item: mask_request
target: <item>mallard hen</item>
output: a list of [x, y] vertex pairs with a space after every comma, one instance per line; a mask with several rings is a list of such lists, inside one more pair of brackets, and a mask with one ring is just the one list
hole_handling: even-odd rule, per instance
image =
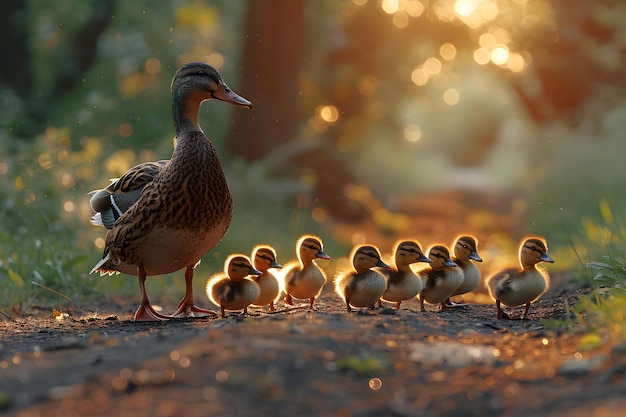
[[[505, 317], [505, 319], [516, 318], [526, 319], [532, 302], [536, 301], [547, 289], [550, 275], [544, 270], [537, 269], [537, 265], [541, 262], [553, 263], [554, 259], [547, 254], [547, 244], [545, 238], [537, 236], [523, 238], [518, 249], [520, 268], [509, 268], [499, 272], [487, 278], [487, 287], [491, 296], [496, 302], [498, 320]], [[501, 309], [501, 304], [510, 307], [515, 307], [525, 304], [524, 312], [519, 316], [511, 317]]]
[[[185, 268], [186, 292], [173, 316], [186, 316], [216, 314], [211, 311], [194, 306], [192, 285], [194, 269], [204, 254], [215, 246], [223, 237], [230, 224], [232, 216], [232, 198], [215, 148], [199, 126], [198, 115], [200, 106], [205, 100], [215, 99], [251, 109], [252, 103], [232, 91], [224, 82], [216, 69], [204, 63], [191, 63], [179, 68], [171, 83], [173, 120], [176, 133], [174, 150], [170, 160], [139, 165], [103, 190], [92, 193], [91, 206], [100, 213], [102, 224], [110, 228], [106, 237], [103, 258], [92, 270], [101, 274], [124, 273], [138, 276], [142, 299], [134, 317], [135, 321], [153, 321], [168, 318], [152, 309], [145, 287], [146, 276], [166, 274]], [[110, 217], [117, 218], [111, 225]]]

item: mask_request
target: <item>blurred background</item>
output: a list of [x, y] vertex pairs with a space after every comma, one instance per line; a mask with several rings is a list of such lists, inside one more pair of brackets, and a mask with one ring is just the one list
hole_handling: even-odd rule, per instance
[[[565, 0], [282, 0], [229, 1], [189, 0], [155, 1], [4, 0], [0, 6], [2, 63], [0, 72], [0, 306], [4, 311], [51, 300], [66, 302], [41, 286], [57, 291], [75, 302], [94, 302], [105, 295], [140, 297], [135, 278], [124, 276], [101, 278], [87, 273], [101, 257], [106, 230], [89, 225], [88, 191], [105, 186], [138, 162], [170, 158], [173, 134], [169, 86], [176, 68], [190, 61], [204, 61], [218, 68], [227, 84], [256, 105], [250, 112], [212, 101], [201, 108], [201, 126], [217, 146], [236, 202], [233, 223], [223, 242], [198, 267], [196, 284], [201, 292], [209, 275], [220, 270], [228, 253], [249, 253], [256, 243], [274, 244], [283, 263], [295, 257], [294, 241], [303, 233], [319, 234], [334, 262], [324, 264], [330, 277], [355, 243], [375, 243], [387, 254], [397, 238], [416, 238], [425, 247], [437, 242], [450, 243], [458, 233], [477, 235], [486, 271], [505, 261], [515, 263], [517, 241], [528, 232], [546, 235], [555, 264], [550, 268], [574, 278], [588, 277], [584, 262], [623, 252], [624, 231], [620, 214], [625, 205], [626, 105], [626, 4], [619, 0], [576, 2]], [[183, 293], [183, 275], [148, 280], [149, 291], [174, 303]]]

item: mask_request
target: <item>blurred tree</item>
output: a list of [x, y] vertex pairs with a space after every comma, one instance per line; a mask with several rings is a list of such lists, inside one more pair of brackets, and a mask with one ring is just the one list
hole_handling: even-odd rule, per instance
[[12, 64], [2, 66], [0, 77], [3, 87], [11, 90], [22, 99], [23, 111], [20, 116], [10, 128], [16, 138], [31, 140], [44, 129], [50, 121], [50, 113], [55, 108], [49, 104], [56, 102], [75, 87], [94, 63], [99, 36], [106, 30], [110, 23], [115, 9], [116, 0], [103, 0], [91, 4], [87, 14], [81, 21], [79, 26], [58, 32], [60, 38], [54, 40], [54, 46], [47, 50], [49, 56], [53, 56], [57, 65], [46, 67], [48, 84], [36, 77], [33, 71], [35, 64], [37, 51], [30, 41], [31, 30], [35, 20], [33, 16], [35, 6], [25, 1], [17, 0], [9, 0], [2, 3], [0, 11], [2, 22], [0, 29], [3, 39], [12, 39], [1, 43], [3, 62]]

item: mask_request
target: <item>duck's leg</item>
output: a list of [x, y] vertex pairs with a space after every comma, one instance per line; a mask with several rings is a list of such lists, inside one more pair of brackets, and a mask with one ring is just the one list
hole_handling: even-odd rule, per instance
[[225, 308], [221, 306], [220, 307], [220, 314], [221, 318], [225, 318], [226, 316], [225, 312]]
[[145, 285], [145, 281], [147, 276], [144, 267], [138, 267], [138, 280], [142, 296], [141, 304], [135, 313], [134, 317], [134, 321], [156, 321], [167, 320], [167, 317], [155, 311], [151, 305], [146, 291]]
[[213, 311], [201, 308], [194, 305], [193, 290], [193, 285], [194, 266], [188, 266], [185, 271], [185, 280], [186, 288], [185, 295], [178, 305], [178, 309], [171, 317], [196, 317], [217, 316], [217, 314]]
[[396, 310], [400, 310], [401, 302], [402, 301], [398, 301], [396, 304]]
[[315, 297], [310, 297], [309, 300], [309, 311], [314, 311], [314, 307], [313, 306], [315, 299]]
[[273, 313], [277, 310], [275, 310], [274, 301], [270, 301], [269, 308], [269, 312]]
[[426, 311], [424, 305], [424, 298], [423, 294], [420, 294], [419, 298], [420, 306], [420, 310], [421, 312], [425, 312]]

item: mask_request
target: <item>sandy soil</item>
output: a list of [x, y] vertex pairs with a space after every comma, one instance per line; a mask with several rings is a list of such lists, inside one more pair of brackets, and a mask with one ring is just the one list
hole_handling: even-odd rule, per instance
[[494, 305], [470, 304], [451, 311], [438, 312], [433, 305], [421, 314], [417, 301], [404, 302], [402, 310], [386, 309], [346, 313], [340, 301], [327, 290], [318, 301], [315, 313], [301, 310], [270, 314], [254, 309], [248, 317], [233, 313], [225, 319], [188, 319], [148, 324], [131, 322], [132, 305], [117, 311], [76, 312], [56, 318], [50, 313], [21, 317], [0, 324], [0, 413], [18, 416], [223, 416], [486, 416], [626, 416], [626, 346], [609, 346], [593, 351], [580, 351], [577, 347], [581, 336], [547, 328], [540, 321], [545, 318], [566, 318], [566, 306], [573, 304], [579, 295], [577, 289], [567, 285], [551, 291], [532, 307], [529, 321], [497, 320]]

